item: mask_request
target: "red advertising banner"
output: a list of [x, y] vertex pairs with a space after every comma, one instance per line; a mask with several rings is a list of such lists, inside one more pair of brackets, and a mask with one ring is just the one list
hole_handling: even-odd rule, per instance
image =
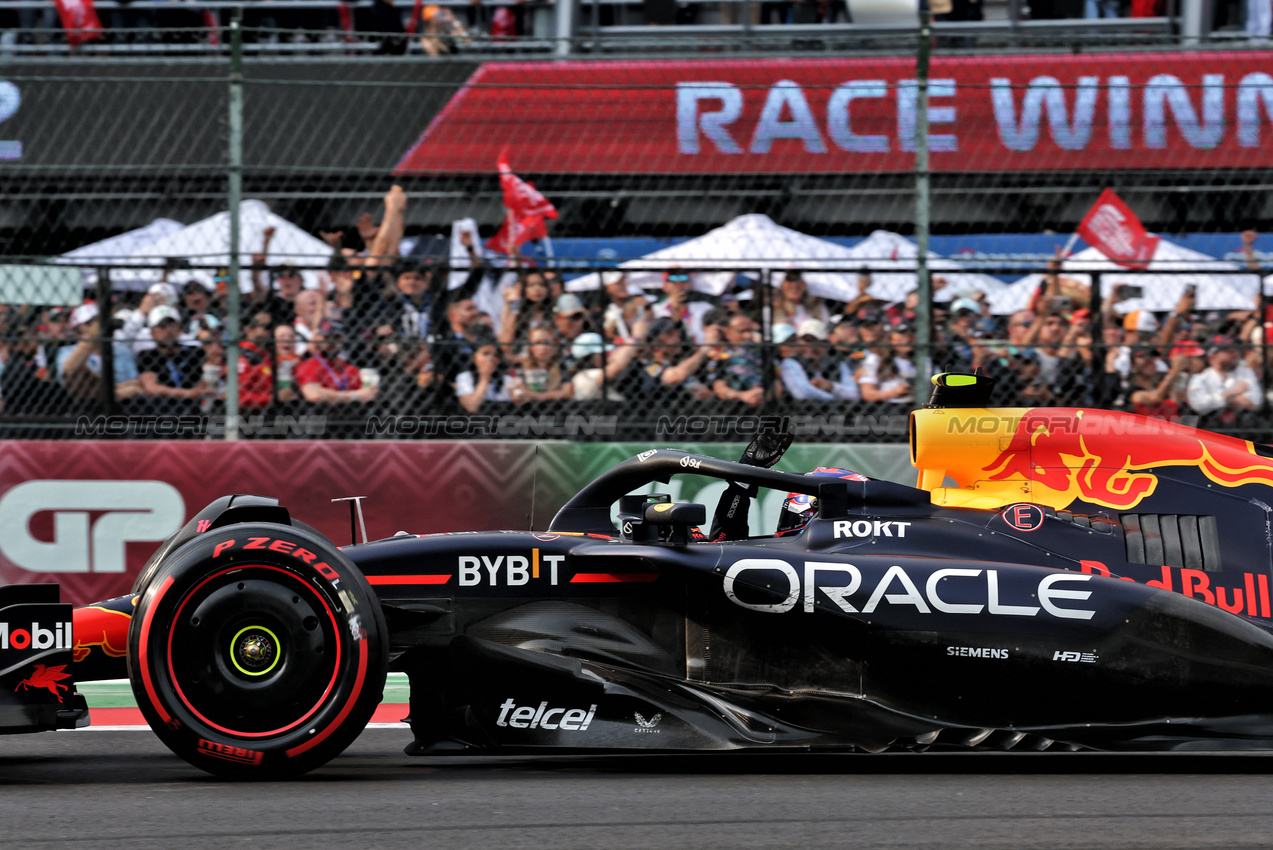
[[[279, 441], [226, 443], [204, 442], [4, 442], [0, 469], [0, 583], [59, 582], [64, 600], [81, 604], [128, 593], [138, 572], [159, 543], [215, 498], [232, 493], [249, 493], [276, 498], [297, 518], [313, 526], [339, 545], [351, 543], [348, 504], [330, 502], [332, 498], [363, 495], [368, 536], [374, 539], [405, 530], [413, 533], [527, 527], [535, 457], [533, 444], [502, 443]], [[540, 474], [538, 527], [545, 527], [563, 497], [547, 467]]]
[[[907, 172], [914, 167], [916, 89], [913, 60], [900, 58], [685, 61], [486, 63], [433, 120], [396, 167], [403, 173], [490, 172], [503, 154], [522, 173], [634, 173], [643, 174]], [[1220, 52], [953, 57], [933, 59], [930, 78], [929, 141], [932, 170], [945, 172], [1122, 169], [1229, 169], [1273, 166], [1273, 50], [1236, 53]]]

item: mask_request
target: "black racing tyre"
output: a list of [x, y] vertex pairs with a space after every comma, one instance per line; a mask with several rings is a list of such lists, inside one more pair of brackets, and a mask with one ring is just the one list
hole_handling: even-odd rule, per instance
[[386, 674], [388, 643], [383, 611], [365, 578], [335, 546], [312, 530], [268, 523], [230, 525], [198, 536], [169, 557], [146, 586], [133, 615], [129, 643], [129, 676], [138, 705], [154, 731], [175, 754], [209, 773], [236, 778], [274, 778], [297, 775], [322, 765], [343, 751], [365, 727], [381, 698]]

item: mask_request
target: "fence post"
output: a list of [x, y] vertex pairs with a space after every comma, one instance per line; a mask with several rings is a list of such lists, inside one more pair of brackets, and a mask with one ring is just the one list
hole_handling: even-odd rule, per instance
[[573, 51], [576, 32], [576, 16], [579, 0], [558, 0], [555, 4], [555, 42], [554, 53], [560, 57], [570, 56]]
[[760, 271], [759, 286], [759, 321], [761, 331], [762, 382], [764, 397], [760, 408], [762, 412], [771, 406], [775, 378], [774, 371], [774, 350], [772, 329], [773, 325], [773, 294], [771, 290], [771, 270], [763, 267]]
[[1260, 381], [1260, 415], [1266, 418], [1270, 407], [1268, 394], [1269, 390], [1268, 359], [1268, 327], [1267, 316], [1268, 300], [1266, 295], [1262, 267], [1260, 273], [1256, 275], [1257, 285], [1257, 327], [1260, 333], [1259, 358], [1259, 367], [1258, 374]]
[[[1102, 290], [1102, 279], [1100, 271], [1094, 271], [1091, 275], [1091, 288], [1089, 294], [1089, 303], [1091, 338], [1091, 374], [1093, 390], [1093, 406], [1100, 408], [1107, 407], [1111, 400], [1106, 392], [1108, 379], [1105, 372], [1107, 349], [1104, 339], [1104, 316]], [[1059, 282], [1061, 269], [1057, 273]]]
[[238, 440], [239, 398], [238, 370], [240, 337], [240, 206], [242, 191], [243, 84], [242, 43], [242, 7], [234, 7], [230, 27], [230, 62], [228, 136], [228, 202], [230, 222], [226, 328], [229, 339], [226, 348], [227, 381], [225, 407], [225, 440]]
[[99, 334], [102, 338], [101, 347], [103, 415], [113, 416], [119, 411], [115, 391], [115, 374], [113, 344], [114, 338], [113, 315], [111, 304], [111, 281], [109, 268], [100, 266], [97, 271], [98, 277], [97, 293]]
[[916, 187], [915, 232], [917, 250], [917, 279], [918, 301], [916, 312], [916, 327], [914, 403], [919, 407], [927, 403], [929, 397], [928, 380], [931, 374], [931, 350], [933, 330], [932, 315], [932, 289], [927, 260], [930, 224], [929, 213], [928, 85], [930, 52], [932, 35], [931, 17], [927, 2], [921, 0], [919, 36], [916, 69], [915, 174]]
[[1209, 35], [1209, 27], [1206, 22], [1207, 13], [1212, 5], [1204, 0], [1182, 0], [1180, 12], [1182, 43], [1185, 47], [1198, 47], [1204, 36]]

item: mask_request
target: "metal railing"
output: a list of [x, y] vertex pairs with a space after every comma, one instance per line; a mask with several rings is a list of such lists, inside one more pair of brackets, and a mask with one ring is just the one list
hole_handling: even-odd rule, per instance
[[[491, 37], [479, 22], [448, 49], [460, 56], [476, 57], [515, 54], [674, 56], [700, 51], [749, 53], [800, 52], [871, 54], [910, 53], [919, 23], [760, 23], [752, 20], [760, 0], [690, 0], [690, 4], [714, 11], [723, 6], [738, 7], [736, 24], [706, 19], [700, 23], [651, 27], [640, 22], [639, 6], [619, 0], [548, 3], [490, 0], [482, 14], [504, 5], [524, 10], [524, 31], [516, 35]], [[175, 6], [166, 0], [102, 1], [95, 4], [106, 30], [103, 36], [73, 49], [58, 28], [21, 27], [0, 33], [0, 56], [225, 55], [228, 51], [226, 29], [231, 11], [244, 5], [226, 0], [202, 0]], [[1023, 49], [1087, 51], [1115, 47], [1144, 49], [1215, 45], [1231, 49], [1245, 45], [1231, 32], [1192, 32], [1180, 14], [1146, 18], [1028, 20], [1011, 8], [1002, 20], [933, 22], [939, 45], [948, 50], [990, 53]], [[299, 0], [293, 3], [249, 6], [244, 51], [250, 55], [302, 56], [371, 54], [379, 51], [385, 39], [404, 38], [402, 32], [382, 33], [369, 30], [361, 18], [374, 1]], [[0, 0], [0, 14], [26, 12], [34, 21], [55, 7], [46, 0]], [[179, 25], [153, 28], [153, 15], [178, 13], [190, 16]], [[452, 8], [462, 23], [469, 23], [462, 13], [474, 8], [464, 0], [444, 0], [436, 5]], [[220, 21], [217, 27], [200, 26], [199, 16], [206, 10]], [[419, 33], [405, 45], [410, 52], [420, 54]], [[414, 6], [409, 0], [395, 0], [404, 14]], [[341, 23], [336, 14], [342, 8], [348, 14]], [[296, 25], [280, 26], [280, 20], [296, 20]], [[124, 27], [122, 15], [128, 15], [133, 25]]]

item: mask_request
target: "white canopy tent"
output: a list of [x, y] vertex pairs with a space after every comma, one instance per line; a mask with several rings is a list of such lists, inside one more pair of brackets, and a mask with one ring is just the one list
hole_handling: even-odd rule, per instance
[[[264, 229], [275, 228], [267, 259], [269, 264], [292, 263], [299, 266], [324, 266], [334, 251], [329, 245], [271, 211], [263, 201], [247, 200], [240, 204], [240, 266], [240, 289], [246, 292], [252, 289], [250, 267], [252, 254], [261, 250]], [[230, 245], [230, 213], [226, 210], [161, 238], [131, 256], [134, 262], [162, 267], [169, 258], [181, 258], [196, 266], [228, 266]], [[215, 282], [212, 270], [179, 270], [169, 274], [168, 281], [177, 285], [193, 279], [212, 289]], [[144, 285], [158, 281], [163, 273], [158, 267], [152, 271], [138, 271]], [[318, 288], [319, 278], [315, 271], [302, 270], [306, 288]]]
[[[717, 296], [724, 293], [736, 277], [733, 271], [692, 272], [696, 268], [752, 269], [773, 268], [772, 284], [778, 286], [787, 268], [801, 269], [811, 295], [849, 302], [858, 296], [856, 268], [867, 266], [900, 270], [873, 274], [869, 294], [882, 300], [897, 301], [916, 286], [916, 245], [900, 235], [879, 230], [859, 244], [849, 248], [778, 225], [762, 213], [740, 216], [704, 235], [621, 264], [618, 268], [628, 271], [628, 283], [647, 288], [660, 288], [665, 268], [678, 267], [691, 271], [694, 290]], [[960, 271], [960, 265], [931, 253], [930, 267], [948, 279], [948, 285], [935, 296], [946, 301], [957, 292], [996, 291], [1004, 284], [990, 276]], [[600, 284], [600, 273], [592, 273], [567, 282], [567, 291], [595, 290]], [[837, 269], [841, 271], [821, 271], [817, 269]]]
[[[1115, 309], [1120, 312], [1142, 309], [1158, 312], [1173, 310], [1189, 284], [1196, 287], [1196, 310], [1250, 310], [1256, 307], [1260, 276], [1251, 273], [1241, 274], [1239, 266], [1184, 247], [1161, 238], [1154, 255], [1146, 270], [1155, 274], [1128, 274], [1126, 268], [1111, 261], [1098, 248], [1087, 248], [1062, 261], [1061, 276], [1084, 288], [1091, 288], [1091, 271], [1112, 272], [1101, 276], [1102, 298], [1108, 298], [1118, 286], [1124, 284], [1143, 287], [1144, 296], [1116, 303]], [[1027, 308], [1043, 277], [1042, 273], [1034, 273], [1011, 284], [991, 297], [991, 309], [994, 314], [1007, 314]]]
[[[134, 255], [145, 252], [150, 245], [179, 231], [186, 226], [182, 222], [159, 217], [146, 226], [80, 247], [62, 255], [54, 261], [60, 264], [77, 265], [81, 267], [85, 287], [97, 286], [99, 269], [137, 260], [130, 260]], [[136, 278], [139, 270], [122, 268], [111, 271], [112, 285], [122, 288], [136, 288], [148, 285], [149, 281], [142, 282]]]
[[[898, 269], [894, 271], [874, 272], [868, 293], [878, 299], [891, 302], [900, 300], [917, 287], [917, 274], [918, 245], [903, 236], [889, 231], [874, 231], [868, 238], [846, 250], [856, 261], [873, 268]], [[948, 301], [960, 295], [983, 291], [989, 298], [1006, 286], [1003, 282], [989, 275], [967, 271], [959, 262], [943, 258], [930, 250], [927, 264], [932, 276], [944, 278], [946, 285], [934, 291], [934, 301]]]

